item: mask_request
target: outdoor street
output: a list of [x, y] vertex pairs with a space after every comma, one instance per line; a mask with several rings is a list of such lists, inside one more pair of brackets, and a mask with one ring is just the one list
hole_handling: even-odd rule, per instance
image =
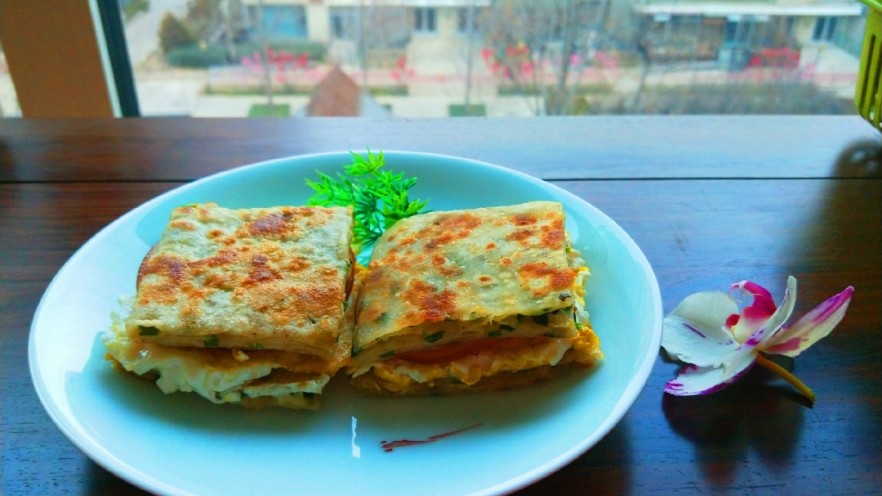
[[[128, 48], [133, 69], [141, 114], [145, 116], [175, 115], [201, 117], [245, 117], [252, 105], [265, 103], [267, 99], [259, 90], [263, 74], [254, 68], [238, 65], [198, 70], [167, 67], [162, 58], [158, 34], [162, 19], [168, 11], [179, 17], [186, 14], [188, 0], [151, 0], [149, 10], [136, 15], [125, 27]], [[407, 86], [407, 93], [375, 97], [376, 102], [390, 109], [393, 116], [405, 118], [448, 117], [451, 105], [462, 105], [466, 98], [465, 74], [451, 74], [449, 61], [434, 61], [430, 58], [420, 60], [418, 71], [395, 75], [388, 70], [369, 70], [366, 79], [375, 85], [384, 83], [388, 87]], [[840, 98], [849, 99], [854, 89], [858, 62], [855, 57], [830, 44], [803, 48], [798, 74], [787, 76], [801, 82], [812, 82], [833, 92]], [[757, 68], [732, 71], [706, 64], [650, 66], [644, 85], [678, 86], [703, 83], [764, 82], [780, 76], [780, 69]], [[487, 117], [516, 116], [534, 116], [542, 113], [535, 97], [498, 94], [496, 81], [480, 57], [475, 56], [475, 73], [472, 79], [470, 101], [484, 106]], [[642, 67], [619, 67], [605, 63], [584, 68], [578, 77], [578, 84], [599, 84], [611, 88], [614, 95], [620, 98], [633, 94], [641, 85]], [[303, 69], [290, 69], [272, 74], [277, 83], [298, 87], [313, 87], [331, 69], [330, 63]], [[15, 98], [14, 88], [3, 57], [0, 52], [0, 116], [15, 117], [21, 113]], [[309, 102], [309, 95], [289, 95], [274, 95], [274, 102], [289, 105], [293, 116]], [[344, 65], [343, 70], [357, 83], [365, 78], [358, 67]], [[241, 87], [255, 87], [254, 94], [242, 94]]]

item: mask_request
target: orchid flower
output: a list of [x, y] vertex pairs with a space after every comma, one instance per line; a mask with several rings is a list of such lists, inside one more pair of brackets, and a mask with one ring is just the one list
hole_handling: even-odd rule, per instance
[[[728, 294], [723, 292], [701, 292], [687, 296], [664, 320], [662, 346], [672, 357], [687, 364], [676, 378], [666, 384], [665, 393], [681, 396], [709, 394], [724, 388], [742, 377], [755, 364], [759, 364], [786, 380], [800, 391], [813, 404], [816, 396], [806, 385], [788, 371], [765, 356], [769, 354], [795, 357], [831, 332], [844, 316], [854, 291], [851, 286], [822, 303], [791, 325], [787, 324], [795, 304], [797, 283], [794, 277], [790, 275], [781, 305], [777, 307], [769, 291], [756, 283], [744, 281], [733, 284]], [[739, 311], [738, 296], [752, 297], [752, 302]]]

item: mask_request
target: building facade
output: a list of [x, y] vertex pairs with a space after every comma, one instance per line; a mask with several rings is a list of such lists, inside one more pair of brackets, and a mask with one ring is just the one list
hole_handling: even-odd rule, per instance
[[[610, 33], [590, 33], [598, 47], [612, 44], [631, 49], [651, 62], [662, 63], [690, 61], [711, 62], [735, 69], [758, 64], [786, 66], [819, 63], [819, 57], [850, 55], [857, 58], [863, 33], [865, 8], [858, 0], [760, 0], [753, 1], [657, 0], [594, 0], [595, 9], [605, 10], [604, 24]], [[477, 20], [496, 0], [244, 0], [252, 21], [262, 26], [267, 36], [274, 39], [303, 39], [326, 44], [336, 62], [364, 63], [371, 53], [389, 52], [391, 61], [404, 56], [412, 68], [427, 70], [453, 70], [465, 62], [468, 35], [481, 36]]]
[[783, 67], [797, 67], [821, 63], [819, 57], [858, 57], [864, 26], [865, 7], [856, 0], [803, 1], [781, 0], [741, 2], [737, 1], [683, 1], [679, 2], [644, 0], [633, 5], [633, 11], [644, 35], [640, 41], [650, 60], [662, 63], [683, 60], [715, 61], [726, 67], [739, 69], [752, 65], [769, 65]]

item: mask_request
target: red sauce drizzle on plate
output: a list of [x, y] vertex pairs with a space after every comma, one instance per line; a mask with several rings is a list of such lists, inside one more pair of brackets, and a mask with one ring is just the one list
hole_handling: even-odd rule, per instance
[[482, 423], [478, 423], [469, 426], [448, 432], [443, 433], [430, 436], [428, 438], [420, 440], [410, 440], [406, 439], [391, 441], [381, 441], [380, 444], [381, 448], [386, 452], [391, 452], [397, 448], [426, 444], [434, 442], [466, 431], [480, 426]]

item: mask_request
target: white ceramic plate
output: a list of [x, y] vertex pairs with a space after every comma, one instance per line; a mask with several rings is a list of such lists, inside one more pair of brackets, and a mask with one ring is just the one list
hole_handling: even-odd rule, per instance
[[[516, 391], [443, 397], [373, 398], [350, 391], [343, 377], [335, 378], [323, 394], [323, 406], [317, 413], [275, 409], [254, 411], [230, 405], [214, 405], [193, 394], [163, 395], [155, 385], [114, 371], [104, 359], [101, 338], [120, 295], [131, 294], [140, 260], [159, 236], [173, 207], [181, 204], [210, 201], [234, 208], [304, 203], [311, 192], [303, 182], [318, 170], [333, 173], [350, 161], [348, 153], [302, 156], [260, 163], [204, 178], [159, 196], [113, 222], [78, 250], [59, 272], [44, 295], [33, 320], [29, 346], [30, 367], [37, 392], [51, 418], [76, 445], [99, 464], [128, 481], [154, 492], [176, 494], [347, 494], [373, 495], [414, 494], [493, 494], [513, 491], [552, 473], [585, 452], [611, 430], [631, 406], [644, 385], [659, 350], [662, 310], [657, 280], [641, 251], [620, 227], [592, 205], [546, 182], [494, 165], [446, 156], [386, 151], [387, 167], [420, 178], [413, 195], [429, 200], [432, 211], [509, 204], [541, 199], [562, 201], [567, 213], [567, 229], [593, 271], [588, 284], [587, 305], [607, 359], [593, 372], [574, 371], [555, 381]], [[476, 427], [433, 443], [384, 452], [380, 441], [420, 439], [470, 426]]]

